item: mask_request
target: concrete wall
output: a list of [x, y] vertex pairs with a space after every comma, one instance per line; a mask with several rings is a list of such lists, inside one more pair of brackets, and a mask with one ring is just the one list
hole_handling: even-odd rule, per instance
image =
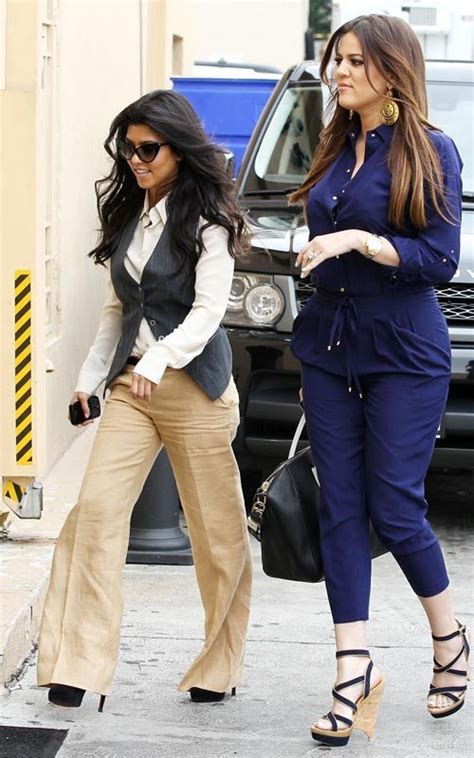
[[[0, 109], [2, 164], [0, 175], [1, 248], [0, 313], [0, 358], [2, 362], [0, 417], [0, 475], [5, 476], [43, 476], [78, 433], [66, 422], [67, 406], [81, 364], [94, 337], [104, 293], [105, 273], [86, 257], [98, 237], [94, 181], [108, 173], [108, 159], [102, 146], [112, 118], [127, 104], [150, 89], [169, 86], [172, 73], [190, 73], [194, 54], [188, 32], [193, 23], [185, 0], [0, 0]], [[15, 462], [14, 273], [19, 268], [30, 268], [33, 278], [33, 382], [33, 464], [19, 468]], [[12, 145], [26, 145], [26, 150], [11, 149]]]
[[102, 146], [112, 119], [121, 108], [141, 94], [139, 0], [117, 3], [112, 15], [109, 2], [63, 0], [59, 5], [57, 23], [58, 36], [56, 56], [57, 66], [56, 112], [54, 120], [54, 168], [52, 175], [54, 190], [53, 212], [54, 278], [56, 321], [54, 332], [47, 340], [47, 370], [48, 464], [52, 463], [65, 448], [76, 433], [66, 421], [67, 404], [81, 363], [95, 334], [100, 306], [103, 298], [104, 272], [86, 256], [98, 238], [94, 186], [95, 180], [108, 172], [108, 160]]
[[[48, 468], [68, 444], [75, 432], [64, 420], [65, 405], [75, 382], [79, 368], [94, 337], [104, 289], [105, 273], [86, 256], [95, 243], [97, 226], [94, 189], [94, 181], [108, 172], [108, 160], [102, 146], [112, 119], [121, 108], [148, 90], [169, 85], [168, 78], [172, 71], [173, 36], [179, 35], [185, 41], [186, 24], [178, 21], [182, 18], [189, 22], [189, 14], [179, 13], [181, 2], [126, 0], [119, 2], [113, 0], [61, 0], [59, 9], [57, 138], [55, 142], [58, 155], [56, 198], [57, 289], [59, 293], [58, 334], [47, 348], [48, 367], [47, 382], [48, 412]], [[193, 54], [189, 44], [183, 62], [189, 72]], [[64, 401], [59, 414], [57, 407], [59, 397]]]
[[146, 6], [144, 21], [146, 28], [144, 59], [146, 67], [146, 88], [150, 90], [158, 88], [171, 86], [170, 77], [174, 75], [187, 75], [191, 73], [196, 50], [197, 35], [196, 22], [200, 14], [201, 0], [151, 0]]
[[[217, 55], [275, 65], [283, 69], [303, 56], [303, 34], [307, 24], [308, 0], [220, 0], [215, 2], [195, 0], [0, 0], [0, 113], [2, 161], [0, 171], [1, 250], [0, 317], [1, 402], [0, 407], [0, 474], [4, 477], [42, 477], [78, 434], [66, 421], [67, 406], [81, 364], [94, 337], [104, 293], [104, 273], [86, 257], [97, 237], [94, 181], [108, 172], [107, 158], [102, 146], [112, 118], [122, 107], [148, 90], [170, 86], [169, 76], [191, 73], [193, 60]], [[19, 466], [15, 454], [15, 405], [14, 340], [14, 275], [18, 269], [29, 269], [33, 276], [32, 343], [33, 462], [27, 466]]]
[[284, 71], [292, 64], [301, 61], [304, 56], [304, 33], [308, 26], [309, 0], [193, 0], [200, 9], [195, 18], [196, 58], [203, 59], [221, 57], [230, 60], [235, 59], [247, 62], [273, 65]]
[[[37, 58], [39, 31], [36, 3], [26, 1], [19, 3], [5, 2], [2, 10], [3, 28], [0, 40], [3, 88], [0, 92], [0, 281], [0, 359], [2, 367], [0, 374], [0, 460], [8, 464], [8, 473], [29, 476], [31, 465], [18, 466], [15, 451], [15, 377], [14, 370], [15, 334], [14, 321], [15, 273], [19, 268], [32, 270], [34, 286], [42, 289], [41, 275], [37, 276], [36, 265], [40, 208], [37, 187], [40, 180], [40, 164], [37, 147], [38, 73]], [[34, 450], [45, 448], [44, 425], [39, 417], [33, 427]], [[32, 339], [36, 339], [42, 316], [42, 302], [37, 300], [34, 304]], [[43, 377], [35, 362], [29, 386], [40, 387]], [[15, 56], [10, 40], [14, 39], [16, 48], [22, 51], [21, 55]], [[39, 361], [43, 360], [41, 343], [38, 348]], [[22, 144], [26, 149], [19, 149]]]

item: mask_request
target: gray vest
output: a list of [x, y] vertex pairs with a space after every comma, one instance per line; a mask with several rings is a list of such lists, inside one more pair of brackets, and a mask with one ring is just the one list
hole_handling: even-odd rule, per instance
[[[106, 382], [106, 388], [122, 372], [134, 346], [142, 318], [146, 318], [155, 339], [163, 338], [181, 324], [191, 309], [195, 296], [195, 273], [184, 269], [176, 274], [177, 265], [171, 249], [168, 225], [166, 225], [160, 238], [144, 269], [139, 283], [128, 273], [124, 261], [138, 220], [136, 218], [124, 231], [117, 249], [110, 259], [113, 287], [123, 307], [122, 332]], [[225, 330], [220, 326], [200, 354], [183, 368], [213, 401], [221, 396], [230, 382], [232, 359], [230, 346]]]

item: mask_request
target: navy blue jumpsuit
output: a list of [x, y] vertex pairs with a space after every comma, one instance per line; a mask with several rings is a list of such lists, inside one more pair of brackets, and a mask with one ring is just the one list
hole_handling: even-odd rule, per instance
[[427, 132], [440, 157], [448, 205], [455, 222], [445, 221], [428, 206], [428, 227], [418, 232], [408, 219], [401, 232], [387, 222], [392, 177], [386, 163], [394, 128], [383, 124], [366, 135], [365, 161], [352, 180], [358, 128], [351, 128], [343, 151], [308, 195], [307, 212], [310, 237], [347, 229], [362, 229], [390, 240], [400, 256], [400, 267], [383, 266], [355, 251], [325, 261], [311, 273], [316, 290], [295, 321], [291, 351], [301, 362], [308, 433], [321, 484], [321, 546], [329, 601], [335, 624], [368, 619], [371, 569], [368, 524], [369, 516], [380, 538], [396, 558], [417, 596], [434, 596], [448, 587], [448, 576], [439, 543], [426, 518], [427, 504], [424, 497], [424, 481], [448, 394], [451, 355], [447, 326], [433, 290], [434, 283], [448, 282], [455, 273], [459, 259], [461, 203], [461, 160], [452, 139], [438, 131]]

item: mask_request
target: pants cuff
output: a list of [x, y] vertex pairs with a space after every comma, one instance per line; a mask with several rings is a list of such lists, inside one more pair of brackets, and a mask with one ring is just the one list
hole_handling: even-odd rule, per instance
[[443, 555], [438, 540], [435, 543], [428, 547], [414, 553], [394, 556], [416, 595], [423, 597], [433, 597], [446, 589], [449, 584], [449, 579]]

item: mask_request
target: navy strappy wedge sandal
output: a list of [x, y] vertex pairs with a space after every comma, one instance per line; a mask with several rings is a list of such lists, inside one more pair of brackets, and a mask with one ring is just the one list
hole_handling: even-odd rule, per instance
[[[334, 699], [351, 709], [354, 716], [353, 720], [331, 711], [325, 715], [330, 723], [330, 728], [326, 729], [313, 724], [310, 728], [313, 739], [330, 746], [343, 746], [347, 744], [354, 729], [362, 730], [371, 740], [374, 733], [381, 701], [384, 689], [384, 678], [371, 688], [371, 676], [373, 668], [373, 664], [368, 650], [346, 650], [336, 652], [336, 658], [351, 656], [366, 657], [370, 659], [364, 674], [346, 682], [336, 685], [332, 691]], [[364, 692], [355, 703], [340, 694], [342, 690], [358, 683], [363, 683]]]
[[[441, 665], [434, 656], [433, 658], [434, 665], [433, 670], [433, 674], [446, 673], [456, 677], [464, 677], [469, 680], [468, 664], [470, 649], [468, 641], [466, 626], [461, 624], [457, 620], [458, 629], [449, 635], [441, 636], [432, 635], [433, 641], [442, 642], [450, 640], [457, 636], [461, 637], [461, 647], [458, 653], [448, 664]], [[427, 706], [429, 713], [435, 718], [444, 718], [457, 712], [463, 707], [466, 695], [467, 685], [459, 685], [436, 687], [431, 683], [428, 696], [441, 694], [452, 702], [448, 705], [441, 707], [431, 706], [428, 702]], [[453, 668], [464, 653], [466, 657], [466, 669], [457, 669]]]

